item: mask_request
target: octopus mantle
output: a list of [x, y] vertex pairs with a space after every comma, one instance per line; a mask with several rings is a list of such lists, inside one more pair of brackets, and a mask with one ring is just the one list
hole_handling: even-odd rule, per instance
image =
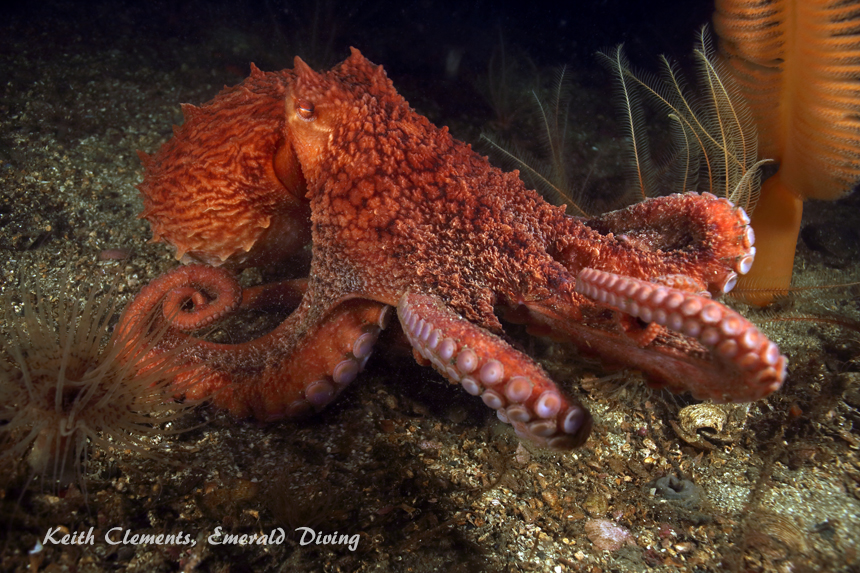
[[[528, 325], [531, 332], [565, 339], [611, 363], [643, 370], [652, 384], [719, 401], [757, 400], [780, 388], [786, 373], [786, 358], [753, 324], [712, 298], [729, 291], [753, 263], [754, 237], [743, 209], [707, 193], [660, 197], [590, 220], [571, 217], [523, 185], [516, 172], [506, 173], [410, 108], [383, 71], [354, 50], [349, 58], [327, 73], [316, 73], [297, 57], [294, 69], [265, 74], [253, 67], [251, 77], [200, 108], [184, 107], [186, 122], [153, 158], [142, 154], [147, 173], [140, 187], [155, 239], [171, 243], [182, 261], [207, 263], [177, 268], [147, 286], [126, 310], [118, 329], [161, 328], [166, 332], [154, 353], [172, 351], [185, 374], [177, 390], [195, 398], [207, 397], [237, 415], [270, 420], [309, 413], [324, 407], [359, 375], [394, 311], [417, 359], [479, 398], [522, 436], [557, 449], [573, 448], [586, 440], [593, 421], [585, 408], [557, 385], [537, 363], [507, 340], [496, 312]], [[217, 344], [194, 338], [189, 332], [208, 326], [237, 309], [276, 306], [293, 310], [270, 334], [243, 344]], [[313, 248], [308, 280], [287, 281], [241, 290], [231, 270], [252, 265], [283, 270], [310, 240]]]

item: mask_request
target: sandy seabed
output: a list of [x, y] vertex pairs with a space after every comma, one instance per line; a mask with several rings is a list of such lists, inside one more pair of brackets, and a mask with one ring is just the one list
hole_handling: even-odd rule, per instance
[[[86, 499], [77, 485], [48, 492], [8, 475], [0, 498], [3, 571], [547, 571], [848, 571], [860, 568], [860, 436], [860, 335], [855, 328], [799, 317], [811, 315], [860, 319], [856, 292], [844, 288], [800, 294], [786, 309], [765, 313], [738, 306], [791, 358], [788, 382], [780, 393], [752, 405], [717, 407], [647, 389], [638, 373], [606, 373], [562, 344], [523, 339], [550, 374], [590, 408], [597, 424], [587, 445], [571, 453], [544, 452], [520, 441], [479, 402], [382, 341], [367, 370], [335, 404], [308, 421], [260, 425], [201, 406], [178, 424], [196, 428], [170, 438], [148, 438], [156, 459], [118, 448], [92, 448], [86, 472]], [[0, 71], [0, 283], [4, 292], [17, 287], [22, 272], [37, 279], [48, 297], [64, 291], [71, 276], [73, 293], [118, 284], [116, 295], [127, 301], [145, 284], [175, 264], [166, 246], [149, 243], [149, 224], [136, 218], [142, 204], [135, 188], [143, 172], [135, 150], [156, 151], [180, 121], [179, 102], [205, 103], [225, 84], [237, 84], [256, 52], [249, 36], [229, 28], [202, 38], [149, 47], [145, 38], [116, 33], [103, 42], [70, 24], [55, 21], [5, 35]], [[858, 276], [858, 197], [808, 205], [796, 261], [797, 285], [847, 283]], [[610, 122], [597, 91], [578, 84], [574, 95], [582, 138], [591, 148], [609, 150], [590, 172], [590, 186], [616, 182], [618, 138], [609, 128], [591, 131], [595, 116]], [[452, 116], [409, 94], [422, 88], [408, 83], [404, 93], [421, 112], [475, 143], [484, 123]], [[55, 542], [72, 533], [82, 545], [49, 544], [30, 554], [48, 534]], [[244, 281], [260, 281], [263, 275], [247, 271]], [[129, 257], [113, 261], [115, 248], [125, 250]]]

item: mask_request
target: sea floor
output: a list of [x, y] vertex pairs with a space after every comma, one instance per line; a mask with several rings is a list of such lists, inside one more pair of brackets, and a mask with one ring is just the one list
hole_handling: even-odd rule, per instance
[[[778, 394], [749, 405], [720, 407], [648, 389], [639, 373], [606, 371], [562, 344], [522, 338], [552, 377], [590, 408], [596, 423], [587, 445], [570, 453], [547, 452], [521, 441], [481, 403], [412, 360], [385, 332], [365, 373], [331, 406], [308, 421], [262, 424], [236, 419], [203, 405], [172, 427], [194, 428], [175, 436], [146, 438], [155, 458], [119, 448], [91, 447], [83, 486], [46, 488], [10, 474], [0, 481], [0, 569], [10, 571], [541, 571], [848, 571], [860, 569], [860, 330], [857, 289], [843, 287], [799, 292], [779, 309], [765, 312], [736, 305], [790, 357], [788, 382]], [[99, 42], [71, 26], [40, 29], [36, 25], [4, 40], [0, 66], [0, 284], [4, 293], [17, 289], [22, 273], [37, 281], [46, 297], [69, 290], [83, 297], [93, 286], [126, 302], [148, 282], [176, 264], [166, 245], [150, 243], [149, 223], [137, 218], [142, 167], [135, 151], [155, 152], [181, 120], [180, 102], [205, 103], [224, 85], [241, 82], [247, 41], [222, 35], [153, 48], [131, 38]], [[846, 284], [859, 278], [858, 197], [807, 205], [796, 261], [796, 285]], [[576, 85], [574, 107], [583, 119], [576, 137], [589, 141], [582, 168], [595, 188], [616, 182], [620, 139], [611, 128], [591, 126], [613, 120], [596, 88]], [[449, 116], [420, 99], [412, 104], [438, 123], [450, 123], [455, 134], [476, 143], [482, 123]], [[189, 544], [106, 543], [103, 536], [114, 527], [132, 535], [185, 534]], [[75, 546], [46, 543], [46, 535], [91, 531], [96, 542]], [[267, 544], [218, 544], [221, 533], [273, 535]], [[270, 275], [249, 270], [242, 280], [258, 282]], [[335, 536], [308, 543], [309, 531]]]

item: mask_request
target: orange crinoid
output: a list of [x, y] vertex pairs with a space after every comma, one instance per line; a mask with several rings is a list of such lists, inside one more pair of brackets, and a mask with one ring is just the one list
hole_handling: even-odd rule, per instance
[[860, 15], [860, 2], [852, 0], [717, 0], [713, 26], [720, 38], [721, 56], [753, 113], [760, 138], [760, 155], [779, 161], [779, 171], [763, 183], [760, 199], [752, 218], [758, 252], [751, 272], [741, 279], [740, 289], [753, 289], [746, 299], [764, 305], [777, 293], [786, 291], [790, 283], [802, 211], [802, 202], [806, 199], [834, 200], [849, 192], [860, 178]]

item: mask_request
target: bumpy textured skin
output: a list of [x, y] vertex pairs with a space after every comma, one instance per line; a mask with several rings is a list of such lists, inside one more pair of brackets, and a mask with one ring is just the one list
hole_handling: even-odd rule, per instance
[[[400, 322], [418, 358], [482, 399], [525, 437], [560, 449], [583, 443], [593, 423], [585, 408], [565, 395], [533, 360], [507, 343], [493, 309], [507, 309], [509, 319], [527, 322], [535, 333], [561, 336], [613, 363], [642, 369], [655, 384], [723, 400], [752, 400], [778, 388], [785, 375], [785, 360], [768, 340], [757, 333], [755, 349], [763, 363], [751, 368], [716, 347], [726, 339], [708, 338], [669, 321], [644, 325], [594, 284], [577, 292], [577, 273], [589, 267], [599, 269], [597, 284], [616, 274], [669, 286], [694, 303], [704, 300], [699, 291], [726, 292], [749, 266], [755, 253], [747, 216], [728, 202], [704, 193], [662, 197], [590, 221], [569, 217], [523, 186], [516, 173], [505, 173], [411, 109], [382, 71], [353, 49], [352, 56], [330, 71], [319, 75], [298, 58], [284, 104], [283, 140], [292, 146], [306, 184], [312, 223], [313, 256], [308, 284], [300, 305], [276, 332], [253, 343], [254, 354], [182, 338], [188, 358], [225, 375], [193, 392], [196, 397], [217, 390], [216, 401], [240, 415], [251, 412], [268, 419], [322, 405], [337, 392], [316, 376], [337, 377], [331, 366], [345, 354], [327, 349], [332, 337], [354, 341], [391, 306], [397, 306]], [[310, 378], [298, 380], [295, 374], [315, 350], [328, 358], [324, 366], [314, 364]], [[179, 300], [190, 300], [203, 311], [211, 305], [185, 290], [164, 311], [175, 314]], [[651, 311], [673, 311], [656, 300]], [[204, 274], [199, 267], [186, 278]], [[153, 296], [139, 307], [151, 308]]]
[[150, 222], [154, 241], [164, 241], [176, 248], [176, 258], [185, 262], [201, 262], [213, 265], [227, 264], [234, 267], [266, 265], [283, 260], [306, 244], [310, 237], [309, 215], [303, 178], [284, 129], [283, 101], [294, 74], [289, 70], [265, 73], [253, 66], [251, 76], [239, 86], [225, 89], [207, 105], [198, 107], [187, 104], [181, 106], [185, 120], [181, 127], [174, 127], [174, 136], [153, 156], [138, 152], [145, 167], [145, 179], [138, 187], [144, 202], [142, 216]]

